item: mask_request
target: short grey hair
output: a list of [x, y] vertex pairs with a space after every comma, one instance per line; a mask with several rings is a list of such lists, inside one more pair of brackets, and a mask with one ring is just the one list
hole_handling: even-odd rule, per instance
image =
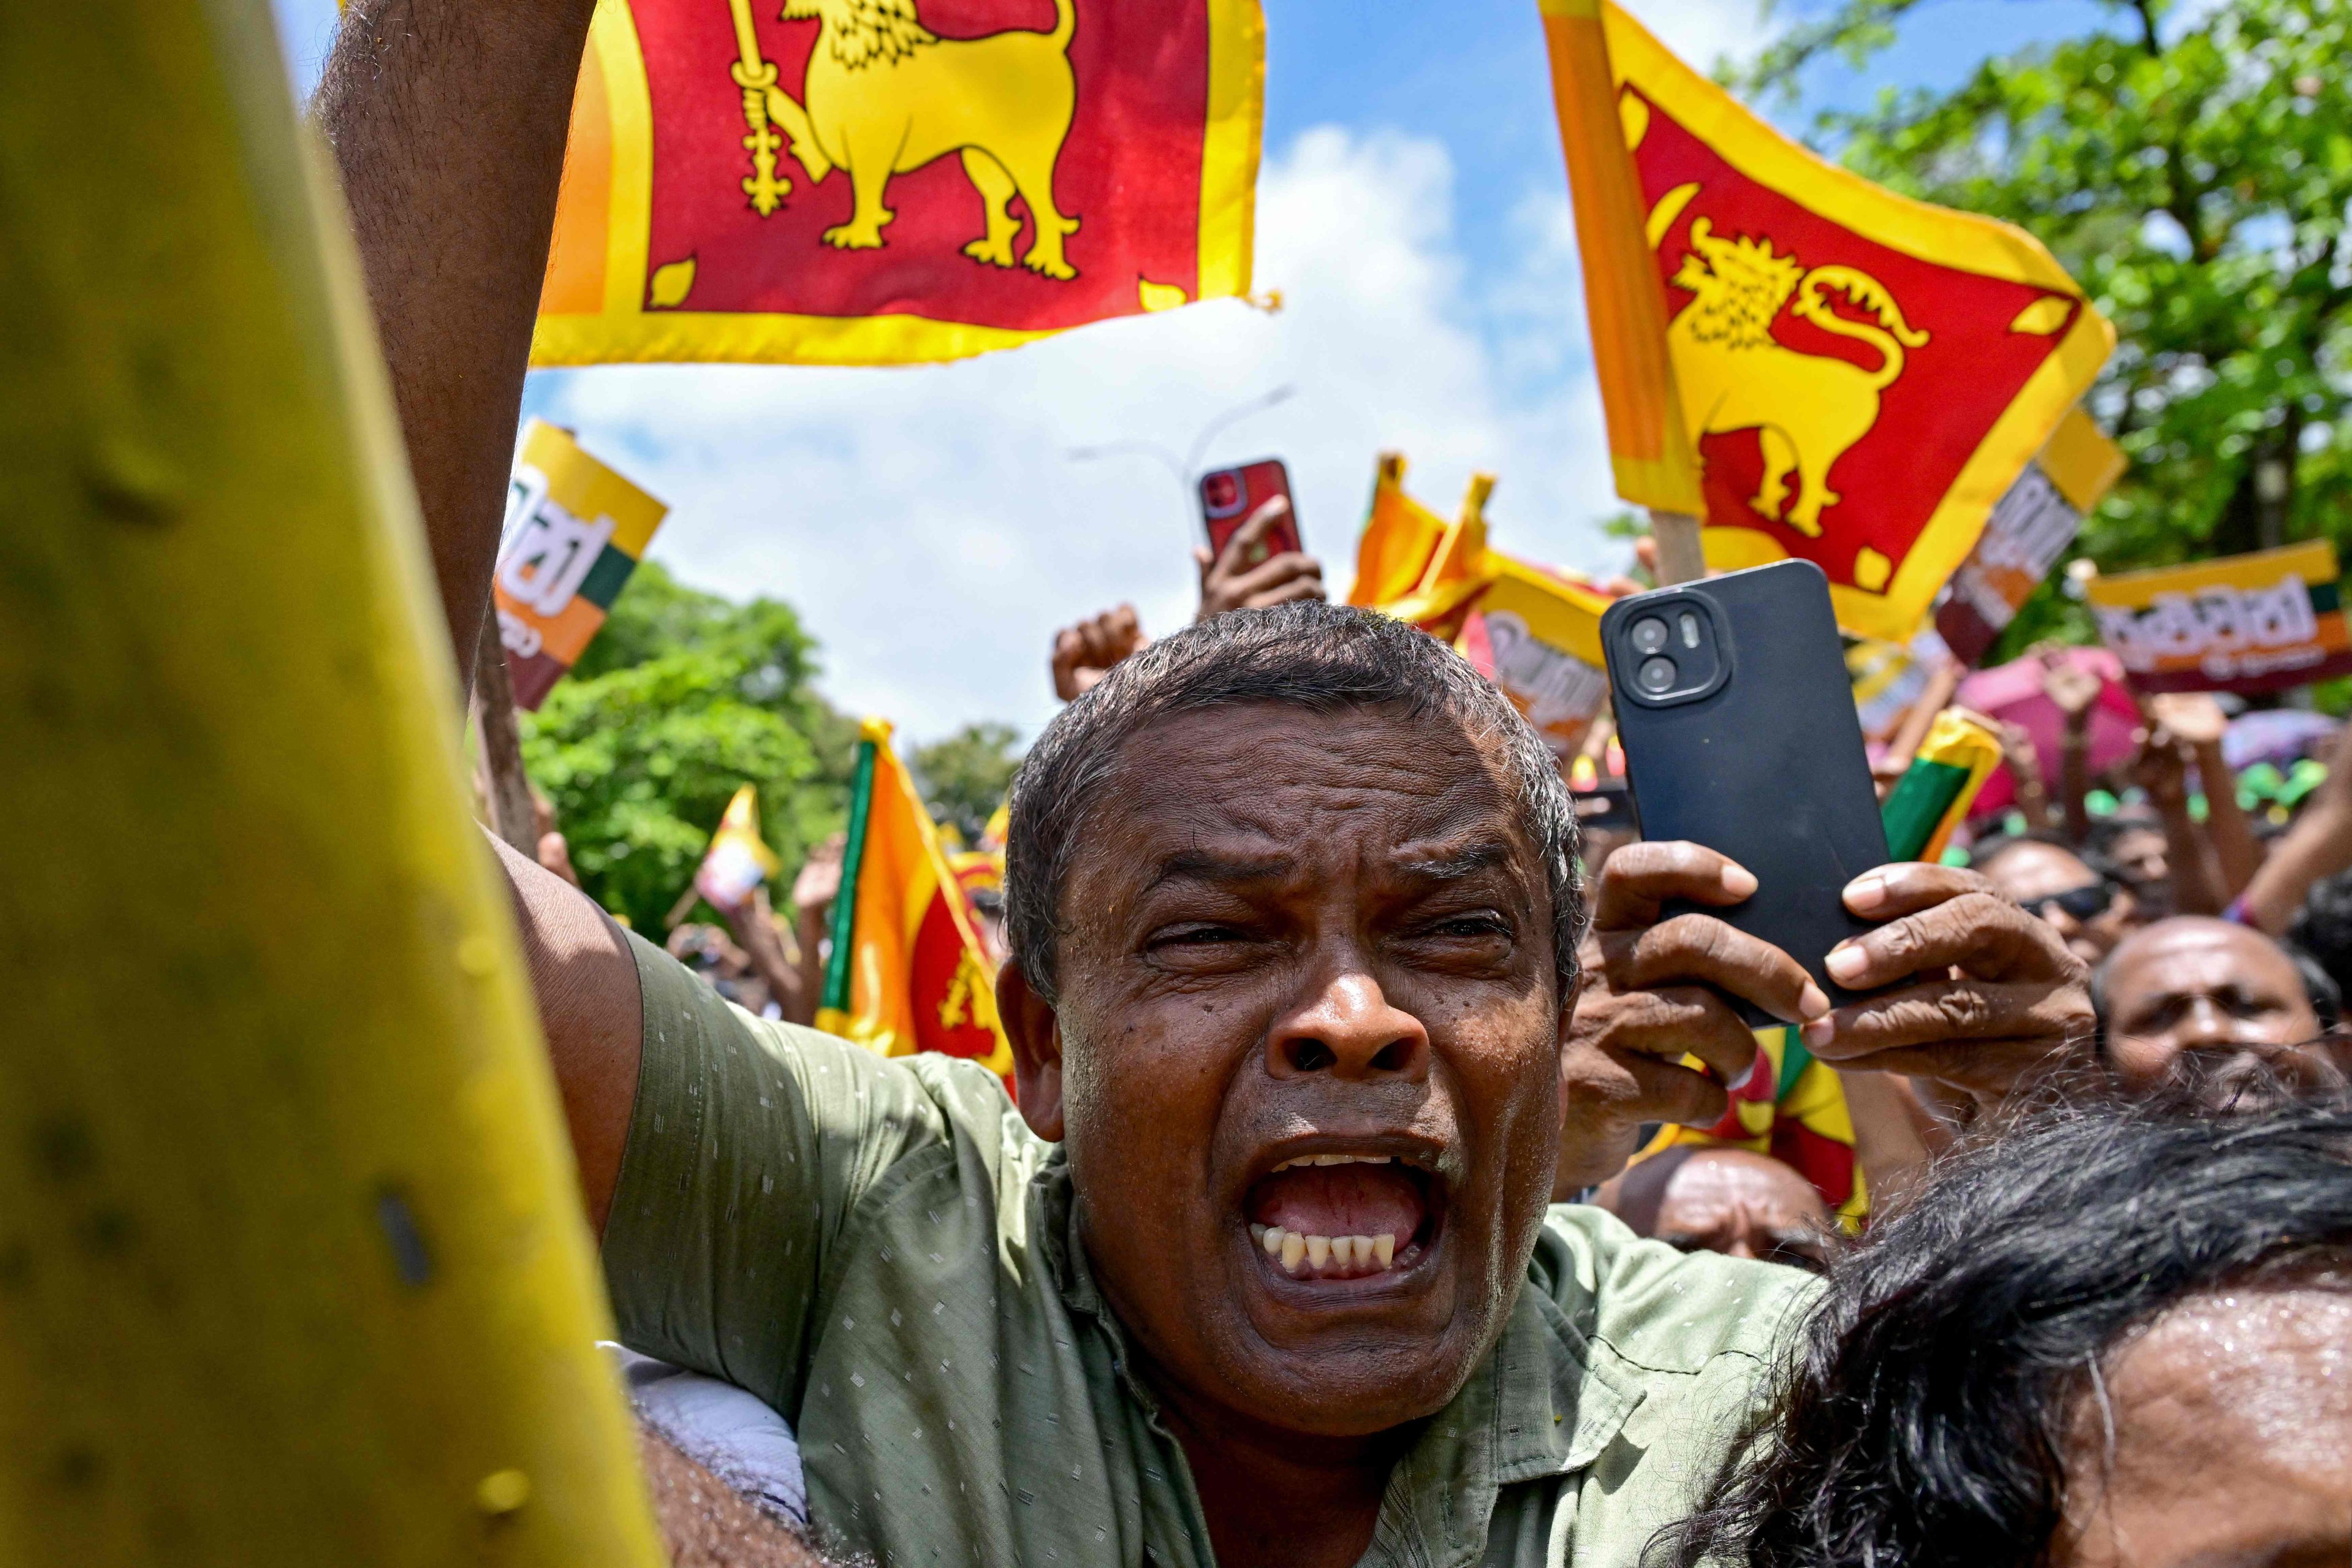
[[1563, 1003], [1574, 994], [1584, 915], [1575, 813], [1550, 749], [1504, 695], [1443, 642], [1391, 616], [1318, 601], [1301, 601], [1264, 609], [1229, 612], [1146, 646], [1059, 713], [1027, 753], [1011, 792], [1005, 900], [1007, 937], [1013, 956], [1034, 992], [1050, 1004], [1057, 1000], [1057, 943], [1070, 928], [1061, 916], [1061, 900], [1092, 816], [1128, 740], [1163, 719], [1217, 707], [1272, 704], [1323, 713], [1369, 708], [1411, 721], [1434, 718], [1499, 755], [1511, 806], [1544, 864], [1551, 899], [1556, 973]]

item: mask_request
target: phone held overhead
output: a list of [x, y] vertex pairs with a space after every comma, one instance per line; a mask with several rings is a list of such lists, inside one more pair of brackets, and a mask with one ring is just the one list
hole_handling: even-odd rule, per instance
[[[1832, 982], [1823, 963], [1831, 948], [1871, 926], [1846, 911], [1841, 894], [1853, 879], [1889, 859], [1887, 845], [1825, 577], [1811, 563], [1791, 560], [1624, 598], [1603, 613], [1601, 636], [1633, 804], [1644, 838], [1696, 842], [1732, 858], [1757, 877], [1758, 891], [1740, 905], [1707, 911], [1790, 953], [1836, 1002], [1853, 994]], [[1739, 1002], [1741, 1016], [1759, 1026], [1778, 1021]]]
[[1199, 480], [1198, 494], [1212, 560], [1221, 559], [1234, 535], [1277, 498], [1285, 503], [1238, 564], [1249, 568], [1280, 554], [1305, 552], [1286, 466], [1279, 458], [1268, 458], [1203, 474]]

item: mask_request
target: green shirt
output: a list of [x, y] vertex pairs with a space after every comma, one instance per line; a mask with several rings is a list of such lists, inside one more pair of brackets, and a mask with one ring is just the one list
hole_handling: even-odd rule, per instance
[[[637, 1098], [603, 1252], [623, 1340], [635, 1349], [732, 1381], [776, 1406], [799, 1434], [814, 1521], [835, 1540], [891, 1567], [1132, 1563], [1210, 1568], [1213, 1553], [1185, 1458], [1159, 1418], [1075, 1235], [1068, 1177], [1058, 1149], [1030, 1133], [993, 1076], [973, 1063], [932, 1056], [884, 1059], [833, 1036], [751, 1018], [634, 937], [644, 998], [645, 1046]], [[1364, 1565], [1634, 1564], [1654, 1531], [1685, 1513], [1759, 1394], [1778, 1330], [1811, 1288], [1801, 1273], [1643, 1242], [1601, 1211], [1564, 1205], [1551, 1209], [1504, 1335], [1456, 1398], [1433, 1419], [1392, 1473]]]

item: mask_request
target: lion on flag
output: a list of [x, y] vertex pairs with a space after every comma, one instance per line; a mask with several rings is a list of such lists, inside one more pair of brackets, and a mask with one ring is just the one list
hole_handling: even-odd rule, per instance
[[[1770, 240], [1716, 237], [1708, 218], [1693, 222], [1687, 251], [1670, 282], [1697, 298], [1692, 307], [1675, 316], [1666, 334], [1680, 381], [1687, 426], [1695, 437], [1748, 429], [1759, 430], [1765, 467], [1760, 486], [1750, 504], [1756, 511], [1816, 539], [1822, 535], [1821, 512], [1843, 499], [1828, 485], [1830, 469], [1878, 422], [1882, 392], [1903, 375], [1906, 349], [1924, 346], [1929, 334], [1910, 327], [1891, 293], [1868, 273], [1834, 264], [1806, 268], [1794, 257], [1776, 254]], [[1804, 353], [1780, 344], [1769, 325], [1784, 306], [1824, 331], [1869, 344], [1879, 363], [1869, 370], [1838, 356]], [[1847, 320], [1826, 301], [1831, 290], [1875, 313], [1878, 324]], [[1791, 472], [1800, 479], [1794, 503], [1784, 511]]]
[[731, 0], [742, 58], [730, 68], [743, 93], [756, 173], [743, 183], [752, 205], [765, 217], [774, 210], [790, 184], [772, 175], [773, 139], [767, 121], [785, 126], [793, 153], [816, 182], [840, 167], [851, 180], [855, 207], [847, 221], [824, 229], [822, 238], [839, 249], [877, 248], [886, 244], [881, 229], [897, 216], [884, 202], [888, 181], [954, 152], [985, 206], [986, 232], [962, 248], [974, 260], [1009, 268], [1020, 222], [1009, 209], [1017, 194], [1035, 219], [1035, 235], [1023, 263], [1046, 278], [1075, 279], [1063, 245], [1079, 221], [1058, 211], [1052, 190], [1055, 167], [1073, 120], [1077, 89], [1066, 52], [1076, 26], [1075, 0], [1055, 0], [1055, 23], [1049, 32], [1010, 29], [970, 39], [942, 39], [921, 25], [912, 0], [785, 0], [783, 17], [821, 22], [800, 103], [790, 98], [759, 52], [748, 0]]

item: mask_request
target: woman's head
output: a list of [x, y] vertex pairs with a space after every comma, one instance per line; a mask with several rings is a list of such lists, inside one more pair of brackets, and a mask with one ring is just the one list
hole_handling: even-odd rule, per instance
[[1987, 1567], [2341, 1563], [2352, 1552], [2352, 1109], [2299, 1105], [2228, 1122], [2151, 1113], [2064, 1114], [1989, 1142], [1958, 1157], [1832, 1272], [1829, 1289], [1803, 1330], [1788, 1384], [1703, 1510], [1658, 1543], [1667, 1562], [1735, 1561], [1760, 1568], [1861, 1564]]

